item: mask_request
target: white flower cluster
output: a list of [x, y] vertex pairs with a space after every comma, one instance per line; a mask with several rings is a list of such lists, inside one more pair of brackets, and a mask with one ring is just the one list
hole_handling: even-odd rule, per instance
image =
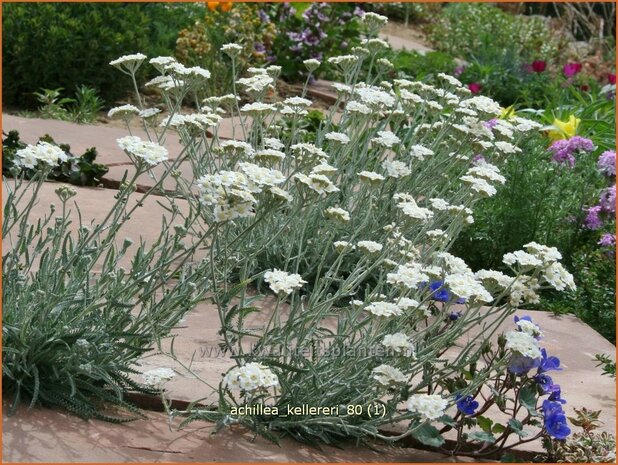
[[374, 378], [377, 382], [383, 386], [390, 387], [406, 382], [408, 377], [404, 374], [398, 369], [386, 364], [383, 364], [373, 369]]
[[142, 374], [145, 384], [151, 386], [160, 387], [164, 383], [170, 380], [177, 375], [176, 374], [175, 371], [169, 368], [157, 368], [146, 371]]
[[410, 397], [407, 403], [407, 407], [409, 411], [420, 414], [424, 420], [435, 420], [441, 417], [444, 413], [449, 403], [442, 396], [433, 394], [415, 394]]
[[[383, 346], [390, 349], [396, 353], [402, 354], [408, 356], [414, 356], [414, 351], [413, 346], [409, 338], [406, 334], [403, 333], [387, 334], [382, 341]], [[398, 305], [401, 306], [401, 301]]]
[[349, 212], [343, 209], [336, 207], [329, 207], [326, 211], [326, 216], [337, 220], [346, 223], [350, 221], [350, 216]]
[[15, 164], [20, 167], [30, 169], [35, 169], [39, 162], [52, 167], [68, 160], [68, 155], [61, 149], [57, 146], [46, 142], [40, 142], [36, 145], [28, 145], [25, 147], [16, 151], [15, 156], [16, 155]]
[[252, 392], [258, 390], [262, 390], [279, 386], [279, 381], [277, 375], [268, 367], [256, 362], [251, 362], [239, 367], [234, 368], [227, 373], [223, 380], [223, 386], [232, 389], [237, 389], [248, 392]]
[[140, 110], [135, 106], [130, 104], [127, 104], [112, 108], [108, 111], [108, 117], [111, 118], [117, 117], [124, 118], [128, 117], [132, 115], [136, 115], [140, 113]]
[[503, 258], [503, 262], [512, 267], [516, 267], [524, 271], [529, 271], [537, 269], [541, 269], [541, 275], [545, 281], [555, 289], [559, 291], [570, 290], [575, 290], [576, 286], [573, 277], [563, 266], [559, 261], [562, 257], [558, 250], [553, 247], [548, 247], [534, 242], [523, 245], [526, 250], [521, 250], [505, 254]]
[[398, 202], [397, 206], [403, 213], [407, 217], [415, 220], [419, 220], [425, 222], [431, 219], [434, 215], [433, 211], [429, 209], [423, 207], [419, 207], [418, 205], [412, 196], [408, 194], [398, 193], [393, 198]]
[[299, 289], [306, 283], [299, 274], [292, 274], [276, 269], [268, 271], [264, 274], [264, 280], [269, 283], [269, 286], [273, 292], [281, 296], [285, 296], [290, 294], [296, 290]]
[[363, 252], [369, 254], [373, 254], [378, 253], [383, 249], [383, 245], [374, 241], [370, 241], [367, 240], [363, 241], [359, 241], [357, 244], [358, 248]]
[[541, 330], [538, 325], [535, 324], [531, 321], [523, 319], [519, 319], [516, 323], [519, 330], [535, 338], [544, 336]]
[[168, 152], [166, 148], [156, 143], [142, 140], [136, 136], [127, 136], [117, 140], [119, 147], [126, 152], [145, 161], [149, 166], [154, 166], [168, 159]]
[[[263, 167], [247, 162], [243, 162], [238, 164], [240, 172], [223, 170], [215, 174], [208, 174], [201, 177], [196, 181], [201, 194], [201, 198], [205, 205], [214, 206], [214, 213], [216, 221], [220, 222], [254, 216], [254, 208], [258, 201], [254, 194], [259, 194], [265, 191], [275, 196], [288, 200], [290, 195], [276, 186], [286, 181], [280, 171]], [[230, 147], [234, 149], [244, 149], [238, 146]]]
[[382, 317], [387, 317], [398, 316], [402, 314], [402, 310], [397, 304], [389, 302], [381, 301], [377, 301], [379, 302], [374, 302], [365, 307], [364, 309], [375, 316]]
[[543, 358], [536, 338], [526, 332], [520, 331], [509, 331], [505, 333], [506, 343], [505, 348], [512, 350], [526, 357], [537, 359]]

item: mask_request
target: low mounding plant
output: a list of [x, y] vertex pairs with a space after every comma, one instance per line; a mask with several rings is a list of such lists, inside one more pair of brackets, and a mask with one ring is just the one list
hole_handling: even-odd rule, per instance
[[[348, 54], [328, 59], [344, 81], [334, 85], [339, 98], [321, 122], [314, 143], [303, 141], [304, 133], [296, 130], [312, 103], [303, 92], [280, 102], [265, 101], [282, 69], [276, 66], [248, 69], [245, 76], [236, 75], [241, 45], [225, 44], [222, 48], [234, 73], [233, 95], [200, 97], [210, 73], [199, 67], [187, 67], [166, 56], [148, 61], [161, 73], [148, 84], [160, 88], [168, 113], [162, 117], [142, 106], [123, 105], [111, 113], [122, 118], [140, 117], [150, 141], [129, 135], [118, 142], [137, 166], [137, 175], [123, 184], [117, 204], [103, 224], [71, 242], [60, 227], [49, 233], [61, 245], [42, 255], [39, 275], [20, 270], [17, 263], [29, 263], [23, 241], [8, 254], [8, 320], [19, 337], [7, 340], [9, 387], [34, 386], [31, 364], [21, 363], [23, 353], [38, 354], [30, 343], [33, 317], [65, 304], [55, 315], [70, 320], [43, 319], [51, 330], [73, 334], [84, 323], [111, 341], [114, 366], [101, 381], [118, 387], [110, 376], [125, 372], [140, 353], [170, 331], [180, 315], [206, 294], [215, 306], [220, 320], [221, 347], [235, 363], [220, 379], [218, 405], [211, 409], [193, 405], [181, 413], [186, 423], [204, 418], [223, 426], [240, 423], [275, 441], [284, 433], [302, 441], [334, 443], [343, 438], [395, 440], [410, 436], [426, 445], [483, 456], [508, 448], [507, 440], [515, 434], [518, 443], [545, 435], [563, 440], [569, 433], [559, 389], [546, 372], [560, 368], [560, 361], [540, 348], [541, 329], [527, 317], [515, 318], [516, 327], [495, 339], [498, 328], [519, 305], [536, 302], [541, 289], [574, 289], [572, 277], [561, 265], [558, 250], [532, 242], [502, 258], [510, 274], [490, 270], [472, 271], [465, 262], [447, 251], [461, 230], [474, 221], [473, 208], [507, 181], [492, 162], [519, 151], [518, 145], [540, 125], [524, 118], [500, 119], [501, 107], [489, 98], [471, 95], [456, 78], [441, 74], [442, 88], [403, 79], [383, 81], [389, 68], [375, 57], [386, 45], [376, 37], [387, 18], [369, 12], [363, 16], [364, 40]], [[119, 276], [117, 258], [127, 250], [113, 246], [118, 222], [131, 214], [127, 196], [138, 175], [161, 163], [165, 170], [149, 193], [159, 192], [163, 178], [172, 175], [177, 188], [166, 196], [180, 221], [173, 231], [168, 220], [154, 248], [139, 247], [130, 272]], [[11, 196], [6, 230], [18, 223], [20, 241], [24, 240], [31, 203], [24, 211]], [[147, 56], [137, 53], [110, 62], [134, 81]], [[161, 144], [167, 131], [176, 130], [185, 149], [170, 163]], [[234, 137], [229, 141], [218, 136], [221, 113], [231, 116]], [[48, 286], [44, 307], [30, 303], [40, 285]], [[505, 415], [505, 423], [494, 424], [483, 414], [492, 407]], [[65, 369], [48, 384], [36, 384], [49, 390], [61, 388]], [[99, 257], [105, 257], [105, 271], [95, 276], [90, 270]], [[315, 58], [303, 62], [310, 77], [322, 64]], [[453, 429], [460, 443], [453, 449], [442, 437]], [[196, 101], [195, 113], [179, 113], [183, 101]], [[247, 316], [260, 315], [263, 326], [249, 325]], [[400, 427], [400, 435], [385, 435], [382, 427]], [[184, 161], [192, 170], [183, 178], [177, 167]], [[194, 253], [201, 244], [207, 247], [203, 257]], [[97, 315], [95, 322], [73, 315]], [[239, 104], [241, 90], [250, 102]], [[120, 318], [112, 330], [103, 326]]]
[[[81, 186], [98, 186], [103, 176], [109, 171], [105, 165], [95, 163], [97, 152], [95, 148], [90, 148], [80, 156], [73, 155], [70, 151], [70, 146], [65, 144], [56, 144], [50, 136], [47, 135], [39, 139], [39, 143], [45, 143], [52, 147], [59, 147], [66, 155], [66, 159], [62, 160], [51, 169], [47, 175], [47, 179], [64, 182]], [[10, 131], [2, 142], [2, 171], [4, 176], [12, 177], [17, 176], [22, 172], [27, 179], [37, 175], [38, 171], [37, 163], [32, 162], [25, 165], [16, 156], [17, 151], [26, 148], [27, 144], [20, 140], [18, 131]]]

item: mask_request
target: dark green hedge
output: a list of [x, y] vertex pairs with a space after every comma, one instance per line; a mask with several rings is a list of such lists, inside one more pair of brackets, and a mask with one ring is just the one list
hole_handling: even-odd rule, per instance
[[42, 88], [63, 88], [72, 93], [76, 86], [84, 84], [98, 89], [103, 99], [109, 104], [122, 97], [130, 88], [129, 78], [108, 65], [111, 60], [125, 54], [140, 52], [150, 55], [159, 54], [171, 54], [174, 48], [178, 30], [190, 22], [196, 9], [186, 4], [169, 5], [159, 3], [3, 3], [3, 99], [5, 104], [32, 107], [37, 103], [32, 93]]

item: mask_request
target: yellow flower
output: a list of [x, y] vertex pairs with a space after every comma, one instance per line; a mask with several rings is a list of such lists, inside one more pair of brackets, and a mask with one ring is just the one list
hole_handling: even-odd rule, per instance
[[513, 105], [501, 109], [501, 114], [500, 119], [509, 120], [515, 117], [515, 110]]
[[572, 114], [567, 121], [562, 121], [558, 119], [554, 119], [553, 126], [555, 129], [549, 131], [548, 135], [552, 141], [560, 140], [564, 139], [568, 139], [576, 135], [578, 127], [582, 119], [577, 118]]

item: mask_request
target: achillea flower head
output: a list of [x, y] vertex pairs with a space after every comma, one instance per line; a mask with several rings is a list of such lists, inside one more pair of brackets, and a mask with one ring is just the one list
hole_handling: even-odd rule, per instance
[[379, 302], [374, 302], [366, 306], [363, 310], [367, 311], [375, 316], [382, 317], [387, 317], [398, 316], [402, 314], [402, 309], [397, 305], [393, 303], [389, 302], [381, 301], [377, 301]]
[[264, 280], [268, 283], [272, 291], [281, 296], [285, 296], [290, 294], [295, 290], [300, 289], [305, 282], [299, 274], [292, 274], [276, 269], [268, 271], [264, 274]]
[[16, 158], [14, 163], [18, 166], [29, 169], [35, 169], [40, 161], [46, 166], [55, 166], [68, 160], [68, 155], [59, 147], [50, 143], [41, 141], [34, 145], [28, 145], [24, 148], [17, 150], [15, 154]]
[[418, 413], [426, 420], [435, 420], [441, 417], [444, 413], [448, 404], [447, 400], [438, 395], [432, 394], [415, 394], [410, 397], [407, 404], [407, 409], [412, 412]]
[[389, 365], [383, 364], [372, 370], [373, 377], [377, 382], [383, 386], [390, 387], [399, 384], [407, 382], [407, 376], [403, 374], [400, 370]]
[[171, 379], [176, 376], [175, 371], [169, 368], [157, 368], [146, 371], [142, 374], [145, 384], [151, 386], [156, 386], [160, 387], [163, 383]]
[[249, 392], [271, 388], [279, 385], [278, 377], [266, 366], [255, 362], [251, 362], [239, 367], [234, 368], [227, 373], [223, 380], [223, 386], [228, 388], [241, 390]]

